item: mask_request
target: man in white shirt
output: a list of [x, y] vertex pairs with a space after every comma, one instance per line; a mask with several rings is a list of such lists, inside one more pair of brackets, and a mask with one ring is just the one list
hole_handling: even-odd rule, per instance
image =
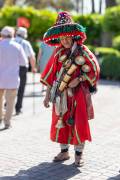
[[[22, 66], [26, 66], [27, 64], [27, 59], [23, 49], [20, 45], [13, 40], [14, 34], [14, 30], [12, 27], [6, 26], [2, 29], [1, 34], [2, 39], [0, 42], [0, 121], [1, 123], [3, 119], [5, 125], [5, 129], [7, 129], [10, 127], [11, 123], [11, 119], [13, 111], [15, 99], [19, 85], [19, 80], [20, 82], [19, 75], [19, 67]], [[3, 97], [5, 93], [6, 95], [6, 111], [4, 117], [3, 116], [2, 108], [3, 106]]]
[[16, 32], [16, 34], [15, 41], [20, 44], [23, 48], [27, 58], [27, 66], [22, 67], [21, 65], [19, 74], [20, 76], [20, 85], [18, 90], [17, 101], [15, 106], [16, 114], [17, 115], [19, 115], [21, 112], [23, 99], [25, 88], [26, 83], [27, 79], [27, 72], [29, 64], [30, 62], [32, 72], [35, 73], [36, 71], [35, 63], [36, 64], [35, 54], [31, 45], [29, 41], [27, 39], [26, 41], [27, 35], [27, 29], [23, 27], [19, 27]]

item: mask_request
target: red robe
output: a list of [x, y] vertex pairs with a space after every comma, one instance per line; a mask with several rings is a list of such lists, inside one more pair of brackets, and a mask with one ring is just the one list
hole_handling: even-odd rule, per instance
[[[89, 91], [89, 86], [92, 85], [96, 85], [97, 82], [99, 77], [99, 70], [100, 72], [99, 66], [95, 57], [86, 46], [83, 45], [82, 48], [84, 53], [83, 56], [85, 60], [85, 64], [87, 64], [90, 68], [90, 72], [84, 74], [86, 81], [80, 83], [74, 90], [73, 96], [71, 97], [67, 95], [67, 104], [68, 110], [64, 115], [63, 117], [64, 127], [60, 129], [56, 128], [56, 125], [58, 121], [59, 117], [56, 113], [54, 104], [53, 103], [52, 117], [52, 121], [50, 135], [51, 140], [57, 142], [64, 144], [72, 144], [77, 145], [86, 140], [92, 141], [91, 140], [91, 136], [90, 131], [89, 124], [88, 120], [94, 118], [93, 106], [92, 105], [91, 99], [91, 95]], [[53, 83], [56, 79], [57, 74], [60, 70], [62, 64], [59, 60], [59, 57], [65, 53], [65, 49], [63, 47], [59, 47], [58, 49], [57, 47], [47, 64], [46, 67], [41, 76], [41, 82], [48, 86], [52, 87]], [[81, 67], [79, 66], [75, 72], [73, 73], [70, 81], [79, 76]], [[67, 124], [68, 120], [71, 116], [72, 113], [72, 117], [74, 120], [74, 124], [71, 126]]]

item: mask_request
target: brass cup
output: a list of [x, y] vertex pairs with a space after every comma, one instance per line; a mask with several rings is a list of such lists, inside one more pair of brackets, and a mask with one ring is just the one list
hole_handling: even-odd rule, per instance
[[82, 71], [88, 73], [86, 72], [90, 72], [91, 69], [90, 66], [89, 66], [86, 64], [85, 63], [82, 67]]
[[75, 63], [79, 65], [83, 65], [85, 62], [85, 60], [83, 56], [77, 56], [75, 59]]

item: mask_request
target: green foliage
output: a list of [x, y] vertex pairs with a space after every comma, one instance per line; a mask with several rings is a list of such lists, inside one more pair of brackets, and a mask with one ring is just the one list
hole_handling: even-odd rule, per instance
[[11, 26], [16, 27], [17, 23], [17, 18], [19, 18], [21, 16], [25, 17], [29, 19], [31, 25], [28, 31], [29, 32], [29, 36], [31, 40], [36, 40], [34, 39], [42, 38], [45, 32], [55, 21], [55, 14], [49, 11], [41, 11], [35, 10], [35, 9], [31, 7], [24, 8], [20, 9], [22, 8], [15, 6], [11, 7], [6, 7], [1, 10], [2, 17], [2, 21], [0, 23], [0, 28], [1, 28], [6, 25], [10, 25]]
[[108, 55], [110, 56], [103, 57], [103, 60], [101, 66], [101, 76], [108, 79], [108, 78], [111, 79], [116, 80], [120, 80], [120, 56], [112, 56]]
[[119, 35], [120, 29], [120, 6], [114, 6], [116, 7], [109, 8], [107, 9], [105, 15], [104, 14], [103, 24], [103, 28], [107, 31], [112, 32], [117, 35], [118, 33]]
[[114, 38], [113, 39], [112, 44], [114, 48], [120, 51], [120, 35], [118, 36], [117, 36]]
[[94, 53], [96, 48], [95, 47], [95, 46], [90, 45], [86, 45], [89, 49], [91, 51]]
[[[10, 6], [12, 7], [3, 7], [5, 8], [1, 9], [0, 16], [0, 29], [6, 25], [9, 25], [15, 27], [17, 26], [17, 18], [21, 17], [22, 16], [28, 18], [30, 22], [30, 27], [28, 30], [29, 40], [34, 44], [35, 48], [37, 46], [35, 44], [38, 39], [42, 39], [43, 35], [47, 30], [49, 28], [54, 25], [57, 15], [57, 13], [47, 10], [37, 10], [32, 7], [23, 7], [23, 8], [15, 6]], [[74, 21], [86, 27], [87, 39], [86, 43], [91, 44], [96, 46], [99, 44], [98, 40], [101, 34], [101, 22], [102, 16], [94, 14], [95, 15], [89, 15], [83, 16], [79, 15], [72, 17], [76, 20]]]
[[15, 6], [11, 6], [13, 7], [6, 7], [1, 10], [0, 15], [0, 29], [7, 25], [12, 26], [16, 28], [17, 26], [17, 18], [21, 17], [22, 16], [28, 18], [30, 22], [30, 28], [28, 30], [28, 35], [29, 39], [35, 48], [36, 53], [38, 51], [37, 47], [37, 43], [36, 41], [43, 38], [43, 35], [49, 27], [54, 24], [56, 17], [56, 13], [52, 13], [52, 12], [47, 10], [43, 10], [39, 11], [34, 9], [35, 8], [29, 7], [22, 8]]
[[102, 56], [109, 56], [107, 55], [114, 56], [119, 56], [120, 52], [119, 54], [119, 50], [118, 52], [117, 50], [113, 48], [99, 47], [95, 49], [95, 53], [98, 54], [99, 54], [100, 58]]
[[99, 54], [99, 62], [101, 69], [101, 77], [104, 78], [109, 79], [120, 80], [120, 55], [119, 51], [116, 50], [112, 48], [104, 48], [100, 47], [95, 49], [95, 53]]
[[95, 14], [91, 14], [93, 15], [78, 15], [74, 17], [75, 22], [76, 22], [84, 26], [85, 27], [86, 27], [87, 40], [86, 43], [89, 44], [97, 46], [100, 44], [100, 38], [102, 30], [101, 22], [103, 17], [101, 15]]

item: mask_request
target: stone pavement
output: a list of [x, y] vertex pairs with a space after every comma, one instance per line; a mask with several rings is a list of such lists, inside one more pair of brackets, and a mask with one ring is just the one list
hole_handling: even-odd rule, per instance
[[[42, 102], [45, 95], [40, 93], [41, 87], [39, 83], [39, 75], [35, 75], [35, 83], [34, 87], [32, 83], [33, 77], [29, 72], [24, 102], [23, 114], [19, 116], [13, 116], [12, 123], [12, 128], [4, 131], [0, 130], [0, 180], [67, 180], [120, 180], [120, 176], [119, 172], [120, 166], [120, 102], [120, 83], [107, 81], [100, 81], [97, 94], [93, 95], [93, 99], [95, 110], [95, 120], [90, 121], [91, 130], [93, 139], [92, 143], [87, 142], [84, 154], [85, 162], [85, 166], [81, 168], [77, 168], [73, 166], [74, 157], [74, 153], [72, 145], [70, 151], [71, 159], [63, 163], [53, 163], [52, 159], [59, 151], [59, 145], [50, 141], [49, 137], [49, 133], [51, 117], [51, 106], [48, 111], [43, 107]], [[1, 124], [0, 128], [2, 128]]]

